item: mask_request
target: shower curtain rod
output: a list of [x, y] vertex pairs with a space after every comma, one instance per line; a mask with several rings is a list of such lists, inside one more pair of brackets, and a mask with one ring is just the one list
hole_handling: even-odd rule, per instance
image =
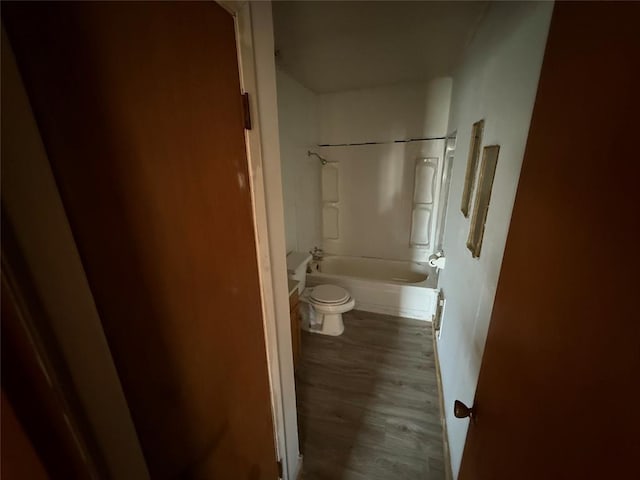
[[385, 141], [379, 142], [368, 142], [354, 143], [332, 144], [319, 144], [318, 147], [332, 147], [353, 146], [378, 145], [404, 143], [433, 140], [446, 140], [446, 135], [441, 137], [436, 137], [416, 138], [400, 140]]

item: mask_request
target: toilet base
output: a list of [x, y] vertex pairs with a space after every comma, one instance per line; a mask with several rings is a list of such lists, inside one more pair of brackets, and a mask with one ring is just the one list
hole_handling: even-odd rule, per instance
[[343, 314], [352, 310], [355, 306], [355, 301], [351, 296], [344, 304], [332, 305], [319, 305], [315, 304], [309, 300], [310, 293], [310, 289], [306, 289], [300, 297], [302, 322], [301, 323], [302, 329], [309, 332], [332, 336], [340, 336], [344, 331]]
[[302, 327], [309, 332], [332, 336], [340, 336], [344, 331], [344, 325], [342, 317], [342, 314], [320, 314], [316, 312], [316, 314], [320, 323], [313, 325], [306, 325]]

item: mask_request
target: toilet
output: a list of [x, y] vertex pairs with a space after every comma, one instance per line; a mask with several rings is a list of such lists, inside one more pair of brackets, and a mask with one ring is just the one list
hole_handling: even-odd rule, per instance
[[342, 335], [344, 328], [342, 314], [354, 309], [355, 301], [347, 290], [339, 286], [327, 284], [306, 288], [306, 276], [307, 266], [312, 257], [309, 253], [297, 252], [291, 252], [287, 257], [287, 268], [289, 278], [299, 282], [298, 288], [302, 311], [302, 328], [310, 332], [334, 336]]

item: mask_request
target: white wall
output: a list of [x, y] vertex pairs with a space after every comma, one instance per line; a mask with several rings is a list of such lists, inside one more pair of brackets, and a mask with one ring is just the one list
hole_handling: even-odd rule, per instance
[[318, 126], [317, 103], [317, 96], [283, 71], [277, 69], [278, 118], [279, 126], [283, 192], [285, 214], [285, 228], [287, 252], [294, 250], [307, 251], [321, 244], [320, 191], [320, 161], [316, 158], [307, 156], [307, 150], [316, 150]]
[[319, 95], [319, 141], [320, 145], [390, 141], [414, 138], [442, 137], [446, 135], [452, 80], [448, 77], [434, 79], [427, 83], [406, 83], [383, 87], [347, 91]]
[[[447, 426], [454, 477], [458, 474], [469, 421], [456, 419], [453, 415], [453, 403], [456, 398], [471, 406], [473, 401], [509, 225], [532, 112], [553, 4], [546, 2], [516, 3], [493, 3], [454, 77], [449, 132], [458, 131], [444, 243], [447, 259], [446, 268], [440, 273], [440, 285], [447, 301], [438, 348], [440, 358]], [[483, 145], [500, 144], [500, 152], [480, 258], [474, 260], [465, 245], [469, 228], [469, 219], [464, 218], [459, 208], [469, 148], [471, 127], [474, 122], [485, 118]]]

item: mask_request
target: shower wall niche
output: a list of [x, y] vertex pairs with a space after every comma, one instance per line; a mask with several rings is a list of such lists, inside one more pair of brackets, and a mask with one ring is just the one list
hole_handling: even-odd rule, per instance
[[435, 208], [436, 191], [439, 186], [437, 180], [440, 162], [440, 158], [436, 157], [420, 157], [415, 161], [414, 180], [414, 187], [410, 242], [410, 246], [420, 249], [431, 249], [434, 242], [432, 237], [435, 230], [433, 223]]

